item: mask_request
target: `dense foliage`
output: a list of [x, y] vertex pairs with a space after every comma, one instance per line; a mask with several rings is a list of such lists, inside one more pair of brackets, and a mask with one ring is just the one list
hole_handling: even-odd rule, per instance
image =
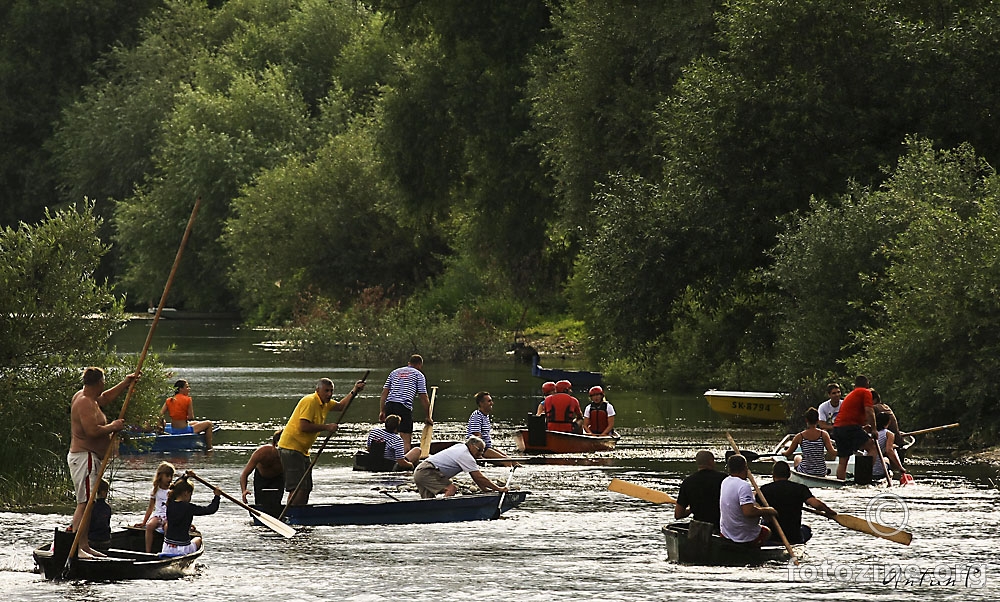
[[[1000, 95], [991, 73], [1000, 53], [1000, 6], [984, 1], [702, 0], [684, 3], [595, 0], [515, 0], [471, 5], [461, 0], [405, 3], [344, 0], [166, 0], [112, 16], [103, 3], [92, 9], [122, 32], [117, 45], [94, 61], [93, 48], [107, 48], [108, 34], [62, 63], [45, 63], [45, 84], [27, 81], [16, 105], [36, 104], [58, 117], [53, 130], [39, 129], [0, 156], [2, 173], [28, 173], [26, 160], [47, 167], [47, 181], [12, 183], [14, 218], [39, 216], [45, 208], [93, 197], [97, 213], [113, 218], [113, 250], [103, 267], [133, 306], [155, 302], [172, 250], [196, 197], [205, 202], [172, 301], [183, 308], [239, 310], [247, 320], [294, 327], [293, 338], [319, 353], [349, 348], [397, 360], [414, 350], [458, 358], [494, 352], [508, 332], [542, 317], [570, 312], [585, 323], [587, 350], [613, 379], [667, 387], [795, 388], [812, 394], [826, 378], [870, 371], [888, 399], [909, 400], [915, 421], [934, 421], [946, 390], [960, 413], [984, 428], [983, 405], [996, 402], [989, 321], [997, 307], [987, 282], [996, 243], [990, 236], [992, 168], [1000, 159]], [[30, 40], [32, 18], [72, 1], [17, 2], [16, 25], [0, 47], [4, 84], [31, 53], [11, 43]], [[935, 353], [932, 335], [953, 350]], [[69, 39], [84, 36], [67, 21]]]
[[[96, 282], [93, 275], [99, 259], [106, 249], [97, 236], [99, 222], [91, 214], [92, 206], [50, 213], [39, 226], [0, 229], [0, 416], [8, 432], [0, 449], [0, 497], [6, 505], [62, 497], [69, 491], [65, 454], [69, 444], [69, 400], [80, 387], [81, 368], [91, 365], [106, 367], [109, 383], [115, 384], [136, 365], [136, 357], [115, 358], [106, 348], [109, 335], [123, 323], [122, 302], [111, 293], [109, 286]], [[163, 368], [154, 360], [148, 361], [125, 418], [134, 423], [144, 422], [160, 408], [157, 404], [164, 380]], [[105, 410], [111, 419], [116, 418], [124, 400], [124, 395]]]

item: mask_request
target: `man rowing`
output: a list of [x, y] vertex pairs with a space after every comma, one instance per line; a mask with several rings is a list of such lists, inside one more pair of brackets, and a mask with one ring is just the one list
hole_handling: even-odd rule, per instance
[[734, 454], [727, 459], [728, 476], [724, 479], [720, 488], [720, 531], [722, 536], [736, 543], [749, 543], [758, 547], [770, 538], [771, 529], [760, 524], [760, 518], [777, 515], [775, 508], [759, 506], [755, 501], [753, 489], [748, 481], [749, 471], [745, 457], [739, 454]]
[[715, 460], [711, 451], [703, 450], [697, 453], [695, 457], [697, 471], [686, 478], [681, 484], [675, 504], [674, 517], [679, 520], [692, 515], [695, 520], [713, 524], [714, 530], [718, 531], [720, 520], [720, 486], [727, 476], [716, 469]]
[[[806, 543], [812, 536], [811, 528], [801, 522], [803, 503], [814, 508], [823, 515], [831, 518], [838, 514], [815, 496], [807, 486], [788, 480], [791, 474], [788, 463], [782, 461], [774, 462], [772, 472], [773, 482], [761, 486], [761, 492], [771, 507], [777, 511], [777, 521], [790, 544]], [[779, 540], [776, 532], [772, 532], [769, 538], [773, 541]]]

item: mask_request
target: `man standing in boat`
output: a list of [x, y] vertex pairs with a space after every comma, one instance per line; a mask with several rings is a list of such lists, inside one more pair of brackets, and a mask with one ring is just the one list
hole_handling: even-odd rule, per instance
[[335, 423], [324, 423], [329, 410], [343, 411], [348, 404], [365, 386], [363, 379], [356, 382], [353, 389], [339, 402], [331, 403], [334, 389], [334, 383], [329, 378], [321, 378], [317, 384], [315, 392], [302, 398], [298, 403], [282, 432], [278, 442], [279, 454], [284, 475], [285, 490], [290, 494], [288, 505], [307, 505], [312, 486], [309, 455], [311, 447], [320, 432], [335, 432], [339, 425]]
[[842, 388], [836, 383], [831, 383], [827, 385], [827, 392], [829, 399], [821, 404], [818, 409], [819, 418], [818, 427], [823, 430], [828, 431], [832, 430], [835, 419], [840, 410]]
[[547, 418], [546, 429], [550, 431], [569, 432], [574, 432], [577, 421], [582, 419], [582, 411], [578, 400], [568, 392], [572, 390], [572, 384], [567, 380], [561, 380], [556, 383], [556, 393], [545, 398], [544, 407]]
[[845, 480], [850, 458], [859, 450], [864, 449], [871, 457], [877, 454], [875, 444], [866, 429], [873, 433], [877, 432], [873, 401], [869, 380], [865, 375], [858, 375], [855, 381], [855, 388], [843, 400], [840, 411], [836, 417], [831, 435], [836, 444], [838, 459], [837, 479]]
[[757, 546], [768, 540], [771, 532], [769, 528], [760, 524], [760, 518], [778, 515], [773, 507], [761, 507], [755, 501], [753, 489], [748, 481], [749, 473], [746, 458], [738, 453], [728, 457], [727, 466], [729, 476], [724, 479], [720, 488], [720, 532], [722, 536], [736, 543], [751, 543]]
[[283, 472], [278, 445], [283, 430], [277, 430], [273, 435], [270, 443], [260, 446], [251, 456], [240, 475], [240, 483], [243, 502], [247, 504], [249, 475], [253, 474], [253, 488], [254, 502], [260, 506], [280, 506], [284, 484]]
[[[71, 443], [67, 457], [67, 462], [74, 486], [77, 504], [72, 520], [72, 531], [78, 530], [93, 488], [97, 486], [98, 474], [103, 460], [109, 451], [113, 434], [124, 429], [124, 421], [119, 418], [109, 423], [102, 408], [116, 399], [139, 376], [138, 372], [130, 374], [112, 388], [105, 390], [105, 375], [103, 369], [96, 367], [87, 367], [82, 377], [83, 388], [74, 395], [71, 402]], [[78, 548], [82, 555], [103, 556], [90, 547], [87, 527], [78, 536]]]
[[432, 425], [433, 421], [430, 412], [430, 401], [427, 393], [426, 380], [422, 370], [423, 361], [422, 356], [415, 354], [410, 357], [408, 365], [394, 370], [388, 376], [383, 388], [380, 399], [380, 410], [379, 421], [384, 423], [388, 416], [394, 414], [400, 417], [399, 433], [404, 443], [404, 453], [409, 452], [412, 446], [414, 397], [419, 397], [425, 412], [425, 424]]
[[[791, 474], [788, 463], [782, 461], [774, 462], [772, 472], [773, 482], [761, 486], [761, 491], [768, 502], [777, 512], [777, 521], [790, 544], [806, 543], [812, 536], [811, 528], [801, 522], [803, 503], [814, 508], [822, 515], [832, 518], [838, 514], [813, 495], [810, 489], [804, 485], [788, 480]], [[772, 532], [771, 541], [778, 540], [777, 533]]]
[[677, 520], [683, 519], [693, 514], [694, 520], [710, 523], [714, 526], [714, 530], [718, 531], [720, 523], [720, 490], [722, 482], [726, 479], [726, 475], [716, 469], [714, 456], [711, 451], [703, 450], [697, 453], [695, 457], [697, 471], [686, 478], [681, 484], [675, 504], [674, 515]]

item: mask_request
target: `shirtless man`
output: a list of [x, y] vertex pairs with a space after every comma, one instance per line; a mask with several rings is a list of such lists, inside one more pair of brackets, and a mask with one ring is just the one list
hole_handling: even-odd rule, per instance
[[71, 404], [71, 443], [67, 459], [76, 494], [77, 506], [72, 519], [72, 528], [75, 533], [79, 528], [78, 548], [81, 553], [96, 556], [104, 555], [90, 548], [87, 525], [81, 525], [92, 488], [96, 486], [102, 461], [108, 452], [113, 434], [123, 429], [125, 423], [121, 418], [108, 423], [102, 407], [113, 401], [139, 376], [138, 372], [126, 376], [120, 383], [105, 391], [105, 375], [101, 368], [89, 367], [84, 370], [82, 381], [84, 387], [73, 396]]
[[283, 470], [277, 445], [283, 430], [278, 430], [274, 434], [270, 443], [262, 446], [254, 451], [240, 475], [240, 482], [243, 502], [247, 504], [248, 488], [248, 478], [252, 472], [254, 476], [254, 501], [259, 506], [280, 506], [284, 485]]

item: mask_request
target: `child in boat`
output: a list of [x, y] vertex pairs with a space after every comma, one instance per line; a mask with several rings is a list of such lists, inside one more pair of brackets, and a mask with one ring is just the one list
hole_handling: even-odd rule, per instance
[[106, 499], [109, 492], [109, 482], [103, 478], [99, 483], [92, 509], [89, 526], [88, 537], [90, 545], [93, 549], [106, 554], [111, 545], [111, 524], [112, 510]]
[[166, 510], [169, 488], [175, 473], [175, 467], [170, 462], [161, 462], [158, 467], [154, 476], [153, 485], [145, 515], [142, 522], [135, 526], [140, 527], [145, 527], [145, 545], [147, 553], [151, 553], [156, 531], [164, 533], [166, 525]]
[[[905, 471], [899, 459], [894, 446], [895, 436], [893, 432], [888, 428], [890, 421], [890, 414], [883, 412], [876, 413], [877, 443], [882, 452], [883, 459], [888, 462], [892, 470], [897, 470], [901, 476]], [[885, 463], [879, 461], [879, 457], [875, 456], [873, 464], [872, 475], [873, 481], [877, 481], [886, 478], [886, 468]]]
[[[826, 476], [828, 472], [825, 460], [836, 458], [836, 453], [831, 438], [828, 432], [818, 427], [819, 418], [818, 409], [811, 407], [805, 411], [806, 428], [794, 437], [783, 455], [787, 458], [792, 459], [794, 454], [794, 465], [797, 472], [814, 476]], [[802, 453], [796, 456], [795, 452], [801, 446]]]
[[179, 479], [171, 486], [167, 504], [167, 523], [162, 550], [159, 556], [178, 556], [193, 553], [201, 547], [202, 540], [200, 536], [192, 537], [190, 530], [194, 516], [214, 514], [219, 508], [221, 492], [218, 488], [213, 488], [214, 498], [208, 506], [199, 506], [191, 503], [193, 488], [186, 476]]

